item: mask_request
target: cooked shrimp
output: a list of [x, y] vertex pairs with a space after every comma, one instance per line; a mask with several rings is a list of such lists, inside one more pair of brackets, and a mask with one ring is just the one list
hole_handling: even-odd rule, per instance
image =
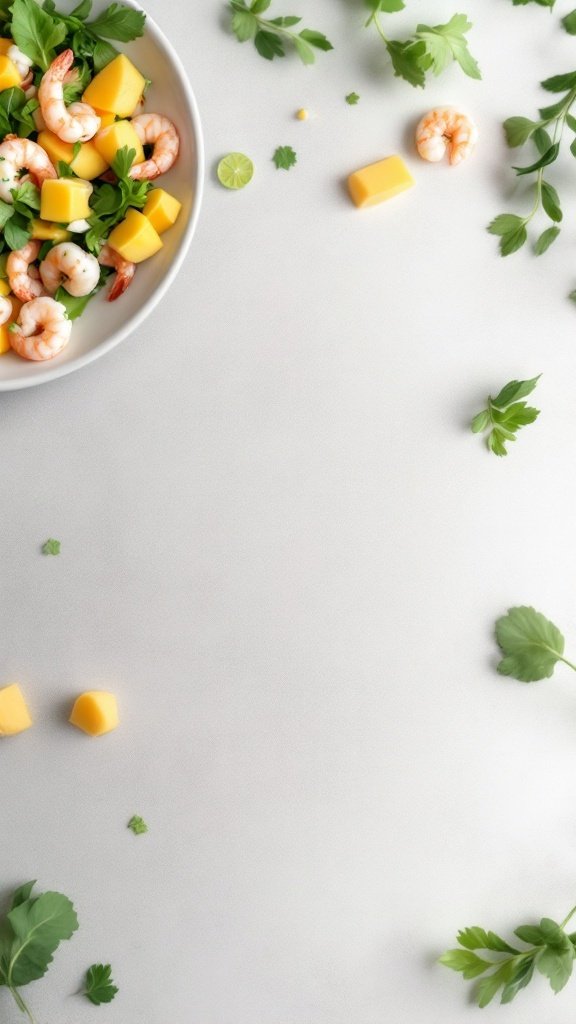
[[6, 324], [13, 316], [11, 299], [5, 296], [0, 296], [0, 326]]
[[118, 253], [108, 245], [106, 243], [102, 248], [98, 260], [101, 265], [109, 267], [113, 267], [116, 271], [116, 275], [108, 296], [108, 301], [114, 301], [125, 292], [133, 279], [135, 273], [136, 267], [134, 263], [127, 261]]
[[431, 162], [439, 162], [447, 152], [451, 165], [459, 164], [471, 154], [477, 142], [478, 132], [476, 125], [468, 116], [451, 107], [440, 107], [432, 110], [421, 119], [416, 130], [416, 144], [419, 155], [424, 159]]
[[40, 275], [47, 292], [53, 295], [61, 285], [70, 294], [77, 297], [85, 296], [91, 293], [98, 283], [100, 272], [98, 260], [92, 255], [73, 242], [64, 242], [54, 246], [49, 252], [40, 265]]
[[37, 260], [41, 245], [40, 241], [30, 240], [22, 249], [11, 252], [8, 257], [6, 267], [11, 291], [23, 302], [27, 302], [46, 294], [42, 282], [39, 277], [39, 273], [36, 267], [32, 265]]
[[20, 88], [24, 88], [24, 83], [30, 74], [34, 61], [21, 51], [18, 46], [15, 44], [9, 47], [6, 55], [16, 67], [23, 81]]
[[57, 56], [43, 76], [38, 93], [41, 111], [47, 127], [63, 141], [73, 144], [90, 140], [100, 128], [101, 120], [92, 107], [87, 104], [77, 102], [72, 104], [67, 108], [64, 101], [64, 84], [74, 60], [74, 52], [69, 48]]
[[132, 167], [129, 173], [131, 178], [149, 180], [155, 178], [168, 171], [176, 161], [179, 152], [180, 142], [178, 131], [173, 123], [161, 114], [139, 114], [132, 119], [131, 123], [143, 145], [150, 145], [154, 146], [152, 155], [149, 159]]
[[15, 352], [24, 358], [35, 361], [48, 360], [58, 355], [69, 342], [73, 323], [68, 319], [65, 306], [49, 297], [40, 297], [24, 304], [20, 311], [15, 329], [9, 332], [11, 345]]
[[6, 138], [0, 145], [0, 199], [10, 204], [13, 203], [12, 189], [16, 188], [21, 182], [21, 173], [24, 169], [29, 171], [40, 188], [45, 180], [57, 177], [57, 172], [45, 151], [36, 143], [30, 140], [12, 136]]

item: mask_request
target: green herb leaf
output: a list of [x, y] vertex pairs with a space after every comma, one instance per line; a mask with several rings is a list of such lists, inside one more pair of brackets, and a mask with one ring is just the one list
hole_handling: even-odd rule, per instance
[[538, 127], [533, 134], [533, 140], [538, 152], [542, 155], [548, 152], [553, 145], [552, 139], [547, 131], [542, 127]]
[[538, 127], [538, 123], [524, 117], [511, 117], [506, 120], [503, 125], [508, 146], [514, 148], [521, 146], [531, 137]]
[[534, 971], [534, 959], [530, 958], [520, 962], [511, 975], [509, 980], [504, 986], [501, 997], [501, 1003], [506, 1004], [512, 1002], [520, 990], [527, 986], [532, 979]]
[[56, 55], [56, 49], [64, 40], [66, 36], [66, 26], [64, 22], [56, 20], [39, 6], [34, 0], [14, 0], [12, 7], [12, 19], [11, 30], [13, 39], [20, 49], [45, 72]]
[[140, 835], [144, 834], [148, 832], [148, 827], [146, 823], [143, 818], [137, 815], [133, 815], [128, 824], [128, 828], [132, 830], [135, 835]]
[[7, 919], [14, 936], [12, 945], [10, 962], [6, 976], [8, 985], [12, 987], [21, 987], [44, 976], [56, 950], [62, 940], [69, 939], [78, 927], [78, 921], [73, 905], [67, 897], [55, 892], [47, 892], [36, 898], [23, 901], [8, 913]]
[[576, 35], [576, 10], [571, 12], [561, 19], [561, 22], [567, 33], [571, 35]]
[[79, 297], [71, 295], [63, 286], [60, 286], [54, 296], [55, 300], [65, 306], [68, 318], [73, 321], [79, 318], [84, 312], [88, 304], [97, 293], [100, 286], [99, 284], [96, 289], [87, 295]]
[[536, 255], [544, 254], [560, 233], [560, 228], [556, 226], [552, 226], [547, 229], [540, 235], [535, 244], [534, 249]]
[[408, 40], [404, 42], [391, 40], [387, 44], [387, 50], [391, 60], [395, 76], [403, 78], [415, 87], [424, 87], [426, 78], [426, 72], [432, 64], [432, 59], [428, 53], [426, 44], [424, 40], [414, 41]]
[[519, 429], [535, 421], [540, 411], [519, 400], [532, 392], [539, 380], [539, 376], [533, 379], [522, 381], [515, 380], [508, 383], [494, 399], [489, 397], [487, 403], [487, 408], [478, 413], [472, 420], [471, 429], [475, 434], [490, 429], [486, 442], [490, 451], [501, 457], [507, 455], [506, 442], [516, 440], [516, 434]]
[[113, 2], [93, 21], [88, 23], [86, 27], [92, 33], [103, 38], [123, 42], [130, 42], [142, 36], [144, 32], [146, 17], [145, 13], [126, 6], [120, 3]]
[[547, 182], [543, 180], [541, 186], [541, 197], [543, 209], [547, 214], [550, 219], [556, 222], [561, 222], [563, 215], [560, 206], [560, 202], [558, 194], [555, 188]]
[[542, 155], [539, 160], [528, 166], [522, 167], [513, 167], [519, 177], [520, 176], [528, 174], [538, 170], [550, 164], [556, 160], [560, 149], [560, 143], [555, 143]]
[[21, 249], [25, 246], [31, 237], [31, 233], [28, 224], [30, 223], [19, 213], [14, 212], [12, 216], [5, 225], [4, 230], [4, 239], [9, 248], [14, 251]]
[[56, 556], [60, 554], [61, 546], [61, 542], [58, 540], [50, 538], [44, 544], [42, 548], [42, 553], [45, 555], [49, 555]]
[[486, 229], [492, 234], [500, 236], [504, 236], [516, 231], [524, 226], [524, 219], [514, 214], [501, 214], [494, 219]]
[[495, 933], [491, 931], [487, 931], [477, 926], [473, 926], [459, 931], [457, 936], [457, 940], [461, 946], [469, 950], [484, 949], [499, 952], [505, 952], [516, 955], [519, 951], [513, 947]]
[[564, 92], [568, 91], [576, 87], [576, 71], [569, 73], [553, 76], [541, 82], [541, 86], [547, 91], [555, 93]]
[[271, 0], [255, 0], [250, 5], [244, 0], [229, 0], [229, 6], [232, 12], [231, 28], [239, 42], [252, 40], [258, 53], [265, 59], [271, 61], [278, 57], [285, 57], [285, 44], [290, 43], [295, 49], [303, 63], [308, 65], [315, 62], [315, 50], [329, 51], [334, 48], [323, 33], [310, 29], [302, 29], [298, 34], [289, 30], [300, 23], [302, 19], [297, 16], [282, 16], [266, 20], [259, 15], [270, 7]]
[[114, 984], [111, 975], [111, 965], [95, 964], [90, 967], [86, 974], [86, 983], [85, 996], [95, 1005], [99, 1005], [111, 1002], [119, 990]]
[[273, 160], [277, 169], [283, 169], [288, 170], [296, 164], [297, 160], [297, 155], [291, 146], [279, 146], [276, 150], [273, 156]]
[[481, 72], [475, 59], [471, 56], [465, 36], [473, 26], [465, 14], [455, 14], [448, 23], [432, 27], [425, 25], [417, 25], [416, 36], [426, 42], [427, 52], [432, 60], [432, 70], [435, 75], [441, 74], [453, 59], [458, 63], [466, 75], [475, 79], [481, 79]]
[[439, 962], [453, 970], [461, 972], [465, 979], [472, 979], [484, 973], [493, 965], [491, 961], [484, 960], [479, 957], [473, 952], [463, 949], [453, 949], [448, 951], [439, 958]]
[[504, 409], [512, 403], [526, 397], [534, 391], [541, 376], [539, 373], [535, 378], [524, 380], [513, 380], [503, 387], [495, 398], [490, 399], [492, 406], [500, 410]]
[[551, 677], [557, 662], [563, 659], [565, 639], [556, 626], [532, 607], [521, 606], [509, 609], [506, 615], [500, 618], [496, 624], [496, 639], [504, 656], [497, 667], [500, 674], [512, 677], [524, 682], [531, 682]]
[[355, 92], [350, 92], [345, 98], [347, 104], [353, 106], [358, 104], [360, 100], [360, 95]]

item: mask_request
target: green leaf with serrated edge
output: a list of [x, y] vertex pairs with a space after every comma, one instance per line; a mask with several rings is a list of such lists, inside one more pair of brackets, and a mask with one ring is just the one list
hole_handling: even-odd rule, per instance
[[279, 146], [276, 150], [273, 156], [273, 160], [277, 169], [283, 169], [288, 170], [296, 164], [297, 160], [297, 155], [291, 146]]
[[528, 606], [511, 607], [506, 615], [497, 620], [495, 629], [497, 642], [504, 656], [496, 668], [501, 675], [510, 676], [524, 682], [531, 682], [551, 677], [557, 662], [563, 658], [565, 640], [563, 636], [555, 625], [532, 607]]
[[439, 963], [443, 964], [451, 969], [462, 973], [463, 977], [468, 980], [475, 978], [489, 970], [494, 964], [490, 961], [484, 960], [471, 951], [463, 949], [453, 949], [448, 951], [439, 958]]
[[47, 891], [36, 899], [22, 904], [10, 911], [7, 917], [15, 936], [7, 980], [10, 985], [20, 987], [43, 976], [52, 960], [53, 954], [62, 940], [69, 939], [78, 927], [78, 920], [73, 906], [70, 900], [61, 894]]
[[512, 403], [528, 396], [534, 391], [541, 376], [541, 373], [534, 378], [525, 380], [515, 380], [511, 381], [503, 387], [496, 397], [490, 399], [491, 404], [499, 409], [503, 409]]
[[539, 126], [538, 123], [524, 117], [512, 117], [503, 122], [503, 126], [507, 143], [510, 148], [515, 148], [524, 144], [529, 139]]
[[511, 1003], [520, 990], [526, 987], [532, 979], [534, 971], [534, 957], [529, 957], [522, 961], [516, 968], [510, 979], [504, 987], [501, 997], [501, 1003], [506, 1004]]
[[541, 930], [538, 926], [530, 925], [522, 925], [515, 929], [514, 934], [524, 942], [528, 944], [537, 946], [542, 945], [544, 941]]
[[237, 11], [233, 13], [231, 25], [232, 30], [240, 42], [244, 42], [254, 38], [258, 30], [258, 22], [255, 16], [249, 12], [241, 12]]
[[573, 970], [574, 952], [572, 945], [566, 936], [566, 945], [562, 949], [545, 946], [536, 954], [535, 965], [539, 972], [548, 978], [551, 987], [556, 993], [562, 990], [569, 980]]
[[19, 48], [25, 54], [45, 72], [56, 55], [56, 48], [64, 41], [67, 29], [65, 23], [52, 17], [35, 3], [30, 3], [25, 0], [14, 0], [12, 7], [12, 18], [11, 29], [12, 37]]
[[476, 989], [476, 996], [479, 1008], [482, 1008], [488, 1005], [492, 1000], [500, 988], [506, 985], [510, 980], [514, 971], [513, 963], [505, 962], [491, 975], [480, 981]]
[[503, 236], [515, 231], [524, 226], [524, 219], [515, 214], [502, 214], [498, 216], [488, 225], [487, 230], [492, 234]]
[[487, 448], [500, 458], [508, 455], [504, 442], [500, 433], [493, 429], [487, 437]]
[[541, 197], [543, 209], [551, 220], [558, 222], [562, 221], [563, 216], [561, 208], [558, 193], [554, 187], [545, 181], [541, 182]]
[[127, 827], [136, 835], [142, 835], [148, 833], [148, 827], [146, 823], [142, 817], [137, 815], [133, 815], [129, 822]]
[[259, 30], [254, 38], [254, 44], [259, 54], [267, 60], [272, 60], [276, 57], [284, 57], [285, 53], [283, 45], [280, 39], [274, 33]]
[[144, 11], [133, 9], [121, 3], [113, 2], [95, 19], [91, 22], [87, 23], [86, 28], [94, 35], [122, 42], [129, 42], [141, 37], [144, 33], [146, 18]]
[[461, 946], [469, 950], [484, 949], [496, 952], [504, 952], [512, 954], [517, 954], [521, 952], [513, 947], [494, 932], [485, 930], [477, 926], [473, 926], [464, 929], [458, 932], [457, 939]]
[[492, 417], [495, 422], [503, 426], [509, 430], [515, 432], [524, 426], [533, 423], [537, 418], [539, 414], [539, 410], [526, 405], [523, 401], [519, 403], [514, 403], [502, 412], [492, 409]]
[[85, 995], [94, 1005], [98, 1005], [110, 1003], [114, 998], [118, 991], [111, 976], [111, 965], [95, 964], [90, 967], [86, 974], [86, 984]]
[[520, 228], [503, 236], [500, 241], [500, 251], [502, 256], [508, 256], [519, 250], [523, 246], [527, 240], [527, 231], [523, 224]]
[[346, 95], [345, 100], [348, 105], [353, 106], [358, 104], [360, 100], [360, 96], [356, 92], [352, 92]]
[[536, 161], [531, 165], [523, 167], [513, 167], [519, 177], [534, 172], [554, 162], [557, 158], [560, 147], [560, 143], [555, 143]]
[[553, 144], [552, 140], [548, 132], [544, 128], [540, 127], [536, 129], [533, 135], [533, 141], [539, 153], [543, 155], [549, 151]]
[[576, 87], [576, 71], [553, 76], [541, 82], [542, 89], [554, 93], [566, 92]]
[[552, 226], [545, 230], [538, 238], [534, 246], [534, 251], [536, 255], [543, 255], [556, 239], [560, 233], [560, 228], [556, 226]]
[[452, 60], [457, 61], [465, 73], [470, 77], [480, 79], [481, 74], [477, 63], [471, 55], [468, 48], [468, 42], [464, 35], [473, 27], [466, 15], [456, 14], [445, 24], [433, 26], [418, 24], [416, 31], [416, 38], [425, 40], [427, 47], [427, 51], [432, 60], [432, 69], [434, 74], [439, 75]]
[[484, 410], [476, 415], [471, 422], [471, 429], [473, 433], [483, 432], [490, 424], [490, 414], [488, 410]]
[[415, 87], [425, 87], [425, 74], [431, 63], [431, 59], [428, 54], [425, 41], [414, 42], [410, 41], [401, 42], [392, 40], [387, 43], [387, 50], [391, 60], [395, 76], [403, 78]]
[[329, 41], [324, 34], [314, 30], [308, 29], [304, 29], [299, 33], [299, 37], [303, 39], [312, 46], [325, 52], [335, 49]]
[[576, 35], [576, 10], [571, 12], [560, 20], [563, 26], [567, 33], [571, 35]]

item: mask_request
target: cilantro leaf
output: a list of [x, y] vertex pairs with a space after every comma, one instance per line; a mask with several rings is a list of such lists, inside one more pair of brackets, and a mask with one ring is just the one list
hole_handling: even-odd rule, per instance
[[61, 546], [61, 541], [51, 538], [44, 543], [42, 550], [43, 555], [50, 555], [55, 556], [60, 554]]
[[257, 51], [263, 58], [271, 61], [286, 56], [285, 44], [289, 43], [293, 46], [303, 63], [308, 65], [316, 62], [315, 50], [329, 51], [334, 47], [322, 32], [310, 29], [303, 29], [297, 33], [289, 30], [303, 20], [296, 16], [282, 16], [266, 20], [260, 16], [270, 6], [271, 0], [254, 0], [250, 5], [244, 0], [229, 0], [229, 6], [232, 12], [231, 28], [239, 43], [252, 40]]
[[387, 44], [387, 50], [391, 60], [395, 76], [403, 78], [415, 87], [424, 87], [427, 71], [431, 65], [431, 59], [428, 53], [425, 41], [403, 41], [390, 40]]
[[148, 827], [146, 823], [143, 818], [135, 814], [130, 820], [127, 827], [132, 830], [135, 835], [140, 835], [144, 834], [148, 832]]
[[297, 160], [297, 155], [291, 146], [282, 146], [277, 148], [273, 156], [273, 160], [277, 169], [283, 169], [288, 170], [296, 164]]
[[497, 642], [504, 656], [497, 667], [499, 673], [527, 683], [551, 677], [557, 662], [562, 661], [575, 668], [563, 658], [565, 642], [563, 636], [556, 626], [533, 608], [526, 605], [509, 609], [506, 615], [496, 621], [496, 636]]
[[355, 92], [350, 92], [345, 98], [347, 104], [353, 106], [358, 104], [360, 100], [360, 95]]
[[478, 64], [469, 52], [468, 43], [465, 37], [472, 27], [472, 23], [468, 21], [467, 16], [462, 14], [455, 14], [448, 23], [432, 27], [425, 25], [417, 25], [416, 36], [426, 42], [427, 51], [432, 60], [432, 69], [435, 76], [440, 74], [455, 59], [467, 76], [477, 79], [481, 79], [481, 74]]
[[114, 2], [109, 5], [94, 21], [87, 23], [87, 29], [95, 35], [121, 42], [129, 42], [143, 36], [146, 18], [145, 13], [128, 7], [120, 3]]
[[[489, 428], [490, 432], [486, 439], [488, 449], [498, 456], [507, 456], [506, 443], [516, 440], [516, 432], [523, 427], [535, 421], [540, 411], [519, 400], [534, 391], [540, 376], [523, 382], [515, 380], [508, 383], [495, 398], [489, 397], [487, 401], [487, 407], [477, 414], [471, 422], [471, 430], [475, 433], [483, 433]], [[513, 215], [501, 215], [504, 217]]]
[[12, 7], [12, 18], [11, 29], [12, 37], [20, 49], [36, 64], [46, 71], [56, 54], [56, 49], [64, 40], [66, 36], [66, 26], [63, 21], [57, 20], [44, 10], [33, 0], [14, 0]]
[[111, 1002], [119, 990], [114, 984], [111, 975], [111, 965], [95, 964], [90, 967], [86, 974], [86, 984], [85, 995], [94, 1005], [98, 1005]]

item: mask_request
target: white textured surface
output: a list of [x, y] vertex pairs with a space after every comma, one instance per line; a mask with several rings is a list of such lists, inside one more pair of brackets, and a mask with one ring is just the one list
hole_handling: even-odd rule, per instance
[[[532, 602], [565, 629], [569, 656], [576, 651], [574, 509], [574, 310], [564, 300], [576, 273], [569, 230], [541, 262], [524, 253], [502, 262], [483, 226], [513, 202], [499, 122], [511, 114], [531, 115], [540, 99], [537, 79], [573, 66], [574, 42], [558, 30], [558, 16], [496, 0], [467, 2], [475, 27], [471, 40], [486, 77], [478, 84], [451, 70], [423, 93], [393, 79], [381, 64], [377, 39], [362, 31], [362, 6], [328, 0], [293, 5], [338, 46], [309, 71], [292, 60], [270, 65], [223, 33], [219, 5], [149, 0], [149, 9], [177, 44], [193, 79], [206, 130], [209, 167], [226, 151], [240, 148], [256, 159], [257, 175], [245, 193], [228, 195], [210, 177], [200, 227], [187, 262], [169, 296], [136, 337], [93, 366], [54, 385], [2, 397], [1, 679], [22, 682], [38, 723], [32, 732], [1, 745], [0, 874], [3, 894], [30, 876], [75, 898], [82, 926], [43, 982], [27, 991], [42, 1024], [382, 1024], [458, 1024], [479, 1017], [460, 978], [432, 965], [461, 925], [476, 923], [504, 929], [545, 913], [560, 918], [576, 900], [574, 777], [576, 769], [576, 691], [568, 670], [529, 688], [494, 674], [493, 619], [512, 603]], [[541, 370], [540, 417], [504, 462], [489, 456], [465, 427], [489, 389]], [[483, 137], [476, 158], [459, 170], [421, 165], [408, 150], [411, 126], [431, 104], [465, 103], [478, 119]], [[385, 207], [359, 213], [347, 202], [341, 183], [348, 170], [397, 150], [408, 156], [419, 187]], [[75, 693], [101, 683], [118, 691], [123, 728], [103, 741], [89, 741], [64, 722]], [[482, 1020], [563, 1024], [573, 1017], [574, 985], [554, 999], [540, 978], [510, 1008], [490, 1007]], [[111, 1007], [96, 1009], [75, 996], [85, 968], [95, 960], [111, 961], [121, 993]], [[448, 0], [412, 1], [395, 26], [442, 19], [459, 8]], [[291, 173], [276, 172], [269, 158], [278, 144], [294, 144], [300, 163]], [[135, 839], [124, 826], [134, 811], [150, 821], [150, 835]], [[38, 548], [48, 535], [63, 540], [60, 558], [42, 558]], [[18, 1016], [0, 991], [1, 1024], [17, 1024]], [[301, 104], [319, 115], [303, 125], [291, 119]], [[356, 109], [342, 102], [352, 88], [363, 96]], [[568, 160], [555, 180], [569, 184]]]

